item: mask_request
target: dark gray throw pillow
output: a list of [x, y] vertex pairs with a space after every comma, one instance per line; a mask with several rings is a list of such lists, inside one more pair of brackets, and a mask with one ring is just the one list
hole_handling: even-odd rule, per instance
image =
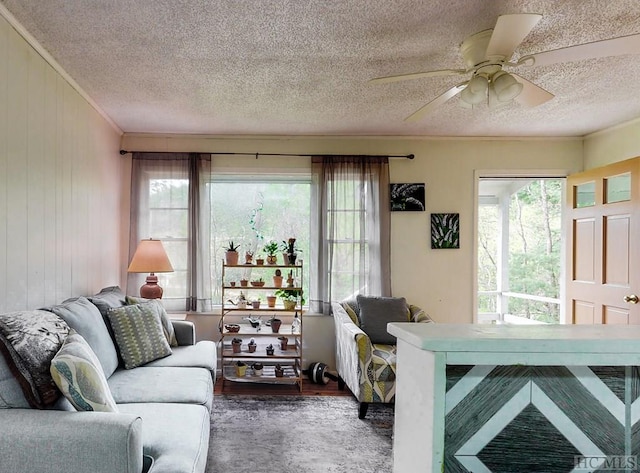
[[363, 296], [358, 294], [357, 301], [359, 308], [360, 327], [369, 337], [372, 343], [383, 344], [395, 344], [397, 338], [387, 332], [387, 324], [393, 322], [408, 322], [408, 310], [405, 298], [381, 297]]

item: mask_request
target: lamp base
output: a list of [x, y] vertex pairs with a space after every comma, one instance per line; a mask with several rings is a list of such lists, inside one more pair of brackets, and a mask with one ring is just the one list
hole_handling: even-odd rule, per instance
[[153, 272], [146, 279], [146, 284], [140, 288], [140, 297], [147, 299], [161, 299], [163, 294], [163, 288], [157, 284], [158, 278]]

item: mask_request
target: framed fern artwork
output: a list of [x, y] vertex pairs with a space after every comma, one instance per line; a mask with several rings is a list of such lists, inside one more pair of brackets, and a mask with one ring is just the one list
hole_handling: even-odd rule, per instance
[[390, 191], [391, 211], [425, 211], [425, 183], [399, 183], [397, 184], [390, 184]]
[[460, 246], [460, 236], [459, 213], [431, 213], [431, 249], [458, 249]]

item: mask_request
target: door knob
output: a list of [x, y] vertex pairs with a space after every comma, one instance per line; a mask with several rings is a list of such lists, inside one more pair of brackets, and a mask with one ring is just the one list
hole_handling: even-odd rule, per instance
[[637, 304], [639, 301], [640, 300], [637, 295], [634, 294], [630, 295], [624, 296], [624, 301], [628, 303]]

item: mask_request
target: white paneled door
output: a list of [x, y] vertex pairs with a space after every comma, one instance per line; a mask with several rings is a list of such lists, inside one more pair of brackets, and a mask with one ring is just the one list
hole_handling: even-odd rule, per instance
[[568, 178], [566, 215], [568, 219], [567, 272], [567, 322], [577, 324], [640, 324], [640, 212], [640, 157], [573, 175]]

